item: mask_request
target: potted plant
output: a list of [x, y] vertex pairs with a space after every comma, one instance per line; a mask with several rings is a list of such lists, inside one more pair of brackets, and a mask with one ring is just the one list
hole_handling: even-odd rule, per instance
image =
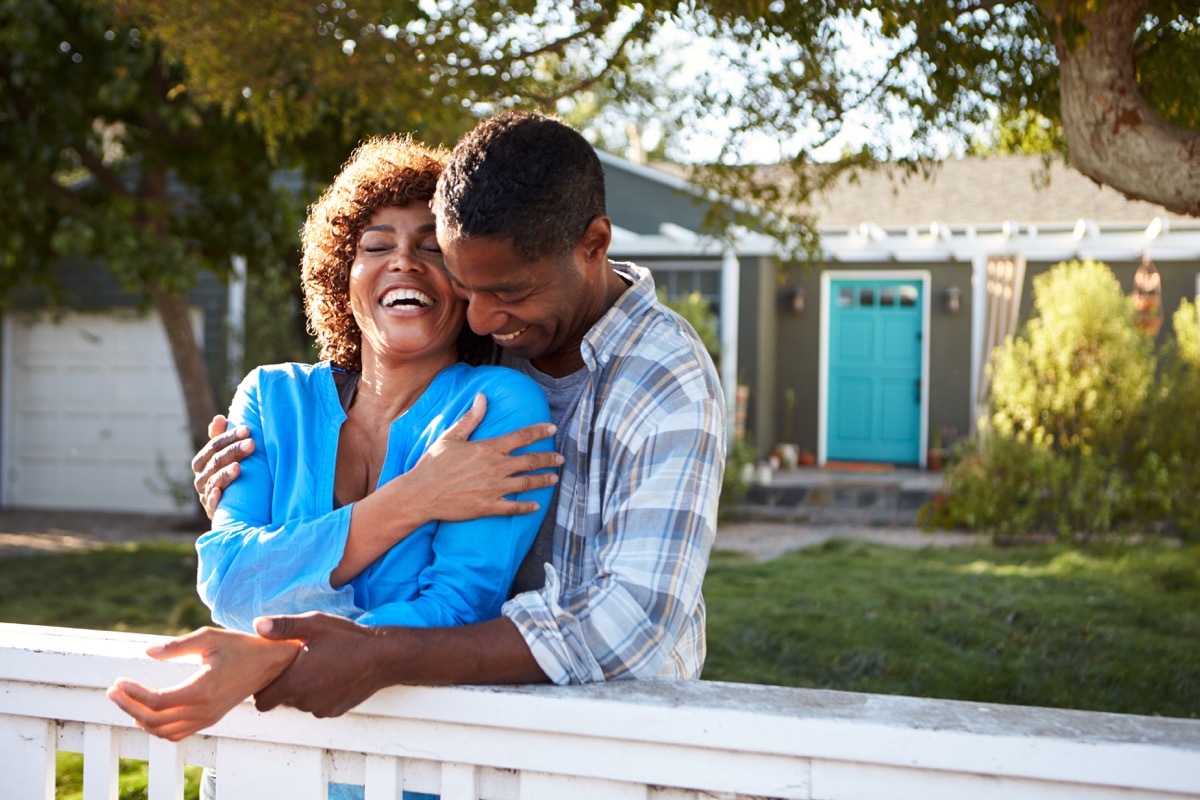
[[927, 451], [926, 468], [931, 471], [940, 471], [944, 467], [949, 454], [949, 446], [956, 435], [956, 429], [952, 426], [935, 427], [931, 434], [930, 446]]

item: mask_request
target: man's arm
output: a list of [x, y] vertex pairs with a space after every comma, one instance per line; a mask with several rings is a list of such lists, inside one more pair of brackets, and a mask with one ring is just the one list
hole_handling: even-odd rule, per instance
[[[300, 639], [306, 644], [293, 663], [271, 684], [254, 696], [261, 711], [285, 704], [325, 717], [342, 714], [380, 689], [395, 684], [492, 684], [581, 681], [654, 676], [694, 615], [715, 526], [716, 496], [720, 485], [723, 425], [719, 402], [701, 401], [676, 410], [670, 425], [660, 424], [634, 458], [642, 480], [625, 494], [613, 521], [599, 536], [609, 537], [600, 576], [559, 595], [556, 578], [543, 591], [522, 594], [505, 606], [505, 617], [474, 625], [451, 628], [367, 627], [324, 614], [259, 618], [255, 630], [268, 639]], [[675, 527], [674, 535], [659, 527], [666, 522]]]
[[[559, 467], [563, 458], [555, 452], [512, 453], [555, 434], [555, 427], [549, 423], [529, 426], [495, 438], [467, 441], [486, 414], [486, 401], [481, 394], [469, 412], [449, 428], [395, 488], [404, 495], [410, 531], [431, 520], [458, 521], [493, 516], [507, 516], [531, 513], [536, 509], [536, 502], [509, 500], [508, 496], [551, 486], [557, 479], [555, 472], [535, 472]], [[240, 474], [240, 462], [255, 450], [245, 425], [229, 429], [227, 418], [217, 415], [209, 425], [210, 441], [193, 457], [194, 487], [207, 514], [212, 519], [223, 492]], [[391, 521], [395, 524], [393, 507]]]
[[[659, 676], [698, 677], [703, 657], [704, 621], [701, 590], [716, 529], [717, 506], [724, 460], [724, 433], [719, 401], [701, 397], [656, 411], [647, 410], [638, 426], [627, 426], [605, 436], [602, 446], [609, 454], [604, 476], [590, 475], [591, 482], [603, 481], [602, 497], [587, 508], [588, 520], [574, 519], [569, 522], [579, 535], [567, 534], [580, 556], [572, 558], [570, 550], [559, 574], [549, 574], [544, 589], [519, 595], [506, 604], [502, 613], [516, 624], [538, 662], [554, 683], [576, 683]], [[579, 574], [592, 576], [580, 582]]]
[[283, 704], [324, 717], [339, 716], [381, 689], [396, 684], [511, 684], [547, 682], [548, 678], [536, 662], [518, 629], [505, 617], [473, 625], [445, 628], [369, 627], [327, 614], [313, 613], [299, 616], [265, 617], [254, 622], [259, 635], [272, 640], [302, 640], [304, 645], [289, 668], [254, 696], [256, 705], [263, 712]]

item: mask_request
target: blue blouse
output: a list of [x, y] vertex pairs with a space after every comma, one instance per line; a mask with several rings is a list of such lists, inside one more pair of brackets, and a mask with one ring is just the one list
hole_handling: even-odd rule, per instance
[[[538, 501], [541, 510], [533, 514], [425, 524], [390, 549], [344, 587], [332, 588], [329, 577], [343, 556], [353, 504], [334, 509], [334, 476], [340, 427], [346, 419], [329, 362], [312, 365], [290, 363], [257, 368], [244, 379], [232, 403], [229, 420], [249, 427], [256, 446], [239, 476], [224, 492], [210, 531], [198, 538], [198, 590], [216, 622], [228, 628], [250, 631], [255, 616], [322, 611], [371, 625], [448, 626], [477, 622], [498, 616], [519, 564], [530, 547], [550, 501], [553, 487], [522, 494], [518, 499]], [[550, 419], [542, 390], [529, 378], [506, 368], [455, 364], [444, 369], [415, 403], [389, 426], [387, 452], [378, 485], [410, 470], [440, 434], [468, 410], [478, 392], [488, 400], [486, 417], [470, 438], [487, 438]], [[550, 451], [553, 442], [544, 439], [526, 450]]]

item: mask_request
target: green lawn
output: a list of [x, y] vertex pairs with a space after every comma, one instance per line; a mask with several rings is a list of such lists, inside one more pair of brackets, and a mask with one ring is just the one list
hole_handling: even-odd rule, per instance
[[[995, 548], [902, 550], [854, 542], [833, 542], [761, 564], [731, 553], [714, 553], [705, 587], [709, 618], [709, 648], [705, 679], [1184, 717], [1200, 716], [1200, 546], [1173, 548], [1153, 543], [1131, 546]], [[176, 634], [208, 622], [207, 611], [194, 596], [195, 556], [191, 547], [156, 544], [99, 551], [0, 560], [0, 621]], [[59, 797], [74, 798], [80, 768], [74, 756], [60, 756]], [[122, 799], [144, 797], [145, 765], [126, 763]]]
[[195, 592], [196, 554], [191, 545], [145, 544], [94, 551], [0, 559], [0, 621], [32, 624], [169, 634], [180, 633], [210, 622], [209, 614]]
[[1155, 545], [1067, 548], [1060, 546], [905, 551], [860, 543], [834, 542], [759, 565], [723, 552], [714, 556], [705, 586], [709, 615], [709, 652], [704, 675], [706, 679], [1182, 717], [1200, 714], [1200, 545], [1184, 550]]
[[[156, 544], [88, 552], [0, 559], [0, 621], [57, 626], [177, 634], [209, 622], [208, 612], [195, 593], [196, 559], [192, 546]], [[82, 755], [63, 752], [57, 756], [56, 800], [82, 800]], [[119, 784], [121, 800], [144, 800], [148, 795], [148, 768], [144, 761], [121, 759]], [[199, 784], [199, 768], [187, 769], [185, 800], [197, 800]]]

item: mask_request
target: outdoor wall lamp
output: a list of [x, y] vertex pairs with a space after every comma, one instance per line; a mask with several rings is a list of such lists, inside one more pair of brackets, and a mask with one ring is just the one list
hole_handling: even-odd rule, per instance
[[950, 286], [945, 289], [942, 294], [943, 305], [946, 311], [951, 314], [957, 314], [961, 306], [961, 290], [955, 286]]
[[805, 290], [801, 287], [793, 287], [784, 291], [784, 303], [787, 310], [797, 315], [803, 313], [805, 308]]

